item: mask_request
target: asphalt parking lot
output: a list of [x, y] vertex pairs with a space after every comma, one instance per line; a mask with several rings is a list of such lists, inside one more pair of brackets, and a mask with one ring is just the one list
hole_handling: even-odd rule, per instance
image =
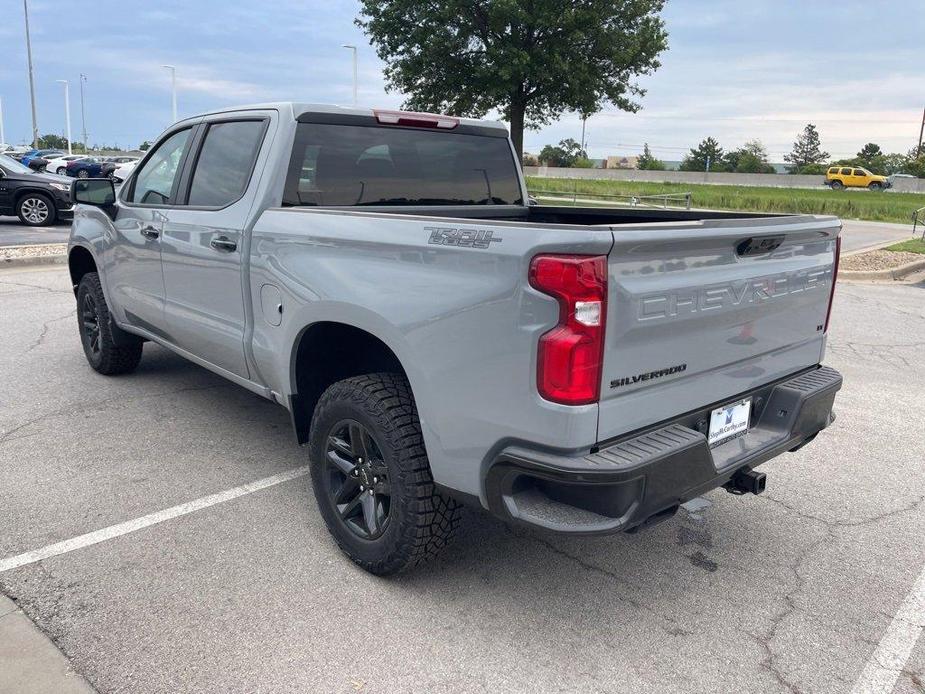
[[70, 658], [73, 667], [101, 692], [254, 691], [385, 692], [566, 692], [689, 691], [807, 692], [886, 691], [925, 692], [925, 638], [921, 638], [925, 596], [917, 593], [925, 562], [925, 284], [839, 284], [827, 361], [844, 374], [845, 385], [836, 401], [837, 422], [808, 447], [767, 464], [768, 491], [761, 497], [734, 497], [718, 490], [696, 501], [672, 520], [640, 534], [576, 540], [513, 530], [485, 516], [469, 514], [453, 546], [435, 564], [388, 581], [367, 575], [341, 557], [324, 528], [302, 469], [307, 457], [291, 440], [287, 412], [155, 346], [147, 345], [140, 369], [131, 376], [107, 379], [89, 370], [78, 343], [73, 297], [63, 268], [0, 271], [0, 570], [5, 559], [276, 475], [283, 480], [212, 505], [40, 561], [0, 571], [0, 586]]
[[48, 227], [30, 227], [22, 224], [17, 217], [0, 216], [0, 247], [7, 246], [33, 244], [62, 243], [68, 240], [70, 229], [70, 221], [60, 222]]

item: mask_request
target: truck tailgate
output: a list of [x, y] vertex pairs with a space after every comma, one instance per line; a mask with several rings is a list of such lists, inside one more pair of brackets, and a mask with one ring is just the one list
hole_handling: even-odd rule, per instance
[[824, 328], [832, 286], [839, 221], [830, 217], [787, 217], [614, 227], [614, 245], [609, 255], [608, 300], [598, 436], [600, 442], [713, 403], [721, 404], [749, 390], [821, 362], [825, 344]]

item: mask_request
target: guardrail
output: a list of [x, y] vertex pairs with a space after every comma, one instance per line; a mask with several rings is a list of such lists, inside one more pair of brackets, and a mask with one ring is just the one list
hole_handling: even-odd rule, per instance
[[923, 230], [922, 239], [925, 240], [925, 206], [916, 210], [915, 211], [912, 216], [913, 220], [913, 228], [912, 233], [913, 237], [915, 236], [918, 223], [923, 223]]
[[619, 205], [650, 207], [666, 209], [673, 209], [678, 208], [691, 210], [692, 192], [640, 195], [587, 193], [576, 191], [564, 191], [530, 190], [530, 195], [549, 198], [571, 198], [572, 205], [576, 205], [579, 199], [612, 201]]

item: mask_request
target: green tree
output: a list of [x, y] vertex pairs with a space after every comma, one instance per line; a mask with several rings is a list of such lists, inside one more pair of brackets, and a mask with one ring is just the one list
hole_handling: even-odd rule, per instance
[[667, 32], [659, 15], [665, 0], [510, 0], [361, 0], [361, 12], [355, 23], [365, 31], [386, 66], [384, 72], [387, 89], [406, 93], [405, 108], [480, 117], [493, 110], [500, 111], [509, 124], [517, 156], [522, 156], [523, 130], [549, 123], [566, 110], [590, 115], [609, 103], [622, 110], [634, 112], [641, 106], [633, 99], [646, 93], [634, 80], [637, 76], [650, 74], [661, 65], [656, 57], [667, 47]]
[[884, 156], [884, 154], [879, 146], [874, 143], [867, 143], [857, 154], [857, 159], [864, 163], [860, 165], [872, 166], [875, 160]]
[[568, 138], [559, 142], [558, 146], [547, 145], [542, 149], [538, 157], [540, 162], [549, 166], [566, 168], [575, 166], [576, 162], [581, 159], [587, 159], [587, 153], [581, 149], [581, 145], [572, 138]]
[[41, 136], [38, 139], [38, 149], [58, 149], [66, 152], [68, 145], [68, 141], [64, 136], [49, 133]]
[[791, 153], [784, 156], [785, 161], [792, 164], [791, 173], [800, 173], [801, 169], [809, 165], [823, 164], [829, 159], [829, 153], [821, 150], [821, 142], [819, 134], [814, 124], [810, 123], [806, 125], [803, 131], [794, 143]]
[[723, 171], [727, 168], [724, 159], [724, 151], [713, 137], [706, 137], [696, 148], [692, 148], [682, 161], [678, 169], [684, 171]]
[[152, 145], [151, 141], [145, 140], [139, 145], [138, 149], [141, 151], [147, 151]]
[[759, 140], [752, 140], [747, 142], [741, 147], [726, 154], [724, 160], [727, 170], [738, 173], [776, 173], [775, 168], [769, 163], [766, 149]]
[[656, 158], [651, 152], [648, 143], [644, 143], [644, 149], [642, 154], [637, 159], [637, 169], [642, 170], [657, 170], [662, 171], [666, 169], [664, 162]]

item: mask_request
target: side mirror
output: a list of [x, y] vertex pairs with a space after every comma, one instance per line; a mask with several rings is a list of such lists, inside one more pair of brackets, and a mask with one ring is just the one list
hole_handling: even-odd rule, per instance
[[116, 197], [113, 182], [108, 179], [74, 179], [71, 189], [71, 202], [91, 205], [99, 207], [110, 207], [115, 204]]

